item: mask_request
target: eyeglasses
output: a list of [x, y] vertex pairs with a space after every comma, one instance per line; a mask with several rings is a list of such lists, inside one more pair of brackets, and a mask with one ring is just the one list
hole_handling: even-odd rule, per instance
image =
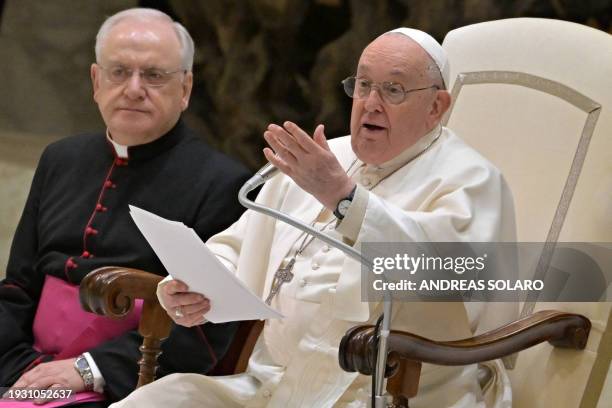
[[389, 104], [398, 104], [403, 103], [409, 93], [433, 88], [438, 89], [440, 88], [436, 85], [432, 85], [427, 87], [405, 90], [401, 84], [390, 82], [385, 82], [377, 84], [369, 80], [352, 76], [345, 79], [341, 82], [347, 95], [352, 98], [356, 98], [363, 99], [369, 96], [373, 88], [377, 88], [382, 99]]
[[[169, 82], [172, 77], [172, 75], [181, 72], [185, 73], [188, 71], [184, 69], [173, 71], [166, 71], [156, 68], [148, 68], [143, 70], [138, 70], [141, 81], [148, 87], [160, 87]], [[121, 65], [117, 65], [109, 67], [98, 66], [102, 69], [105, 74], [106, 79], [115, 84], [119, 85], [123, 84], [133, 76], [134, 70]]]

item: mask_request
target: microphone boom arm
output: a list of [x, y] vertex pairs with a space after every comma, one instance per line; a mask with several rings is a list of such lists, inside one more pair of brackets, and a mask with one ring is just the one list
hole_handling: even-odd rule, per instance
[[[334, 247], [339, 249], [352, 258], [367, 266], [371, 269], [372, 262], [366, 258], [362, 256], [360, 252], [348, 245], [327, 235], [305, 223], [279, 211], [259, 204], [247, 198], [247, 194], [265, 182], [265, 178], [260, 176], [261, 180], [255, 180], [258, 176], [257, 174], [252, 178], [240, 189], [238, 198], [240, 203], [247, 208], [267, 215], [280, 220], [298, 229], [306, 232]], [[250, 183], [252, 179], [258, 183]]]
[[[267, 215], [284, 222], [319, 239], [333, 247], [338, 249], [367, 267], [369, 271], [372, 270], [372, 262], [361, 254], [361, 252], [346, 244], [325, 234], [311, 226], [301, 221], [279, 211], [259, 204], [247, 198], [248, 193], [265, 183], [270, 178], [275, 175], [279, 170], [269, 163], [261, 169], [242, 186], [239, 192], [238, 197], [240, 204], [249, 209]], [[392, 309], [392, 304], [389, 293], [385, 290], [384, 295], [384, 309], [382, 326], [378, 341], [378, 350], [376, 363], [375, 380], [375, 395], [373, 399], [376, 408], [382, 408], [386, 406], [386, 399], [384, 395], [384, 385], [387, 357], [387, 343], [390, 332], [390, 325]]]

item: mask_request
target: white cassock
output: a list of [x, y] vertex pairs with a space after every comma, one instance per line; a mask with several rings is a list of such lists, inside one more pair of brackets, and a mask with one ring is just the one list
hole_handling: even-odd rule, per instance
[[[344, 372], [338, 365], [338, 345], [343, 334], [352, 326], [375, 321], [383, 307], [379, 304], [361, 302], [361, 269], [358, 263], [315, 239], [296, 260], [293, 279], [282, 287], [272, 304], [286, 319], [267, 321], [245, 373], [226, 377], [210, 377], [194, 374], [173, 374], [139, 389], [113, 407], [359, 407], [366, 406], [370, 391], [370, 377]], [[355, 197], [344, 220], [337, 225], [335, 221], [325, 227], [327, 233], [359, 247], [361, 242], [488, 241], [515, 241], [515, 229], [513, 200], [500, 172], [448, 129], [438, 127], [396, 158], [380, 166], [365, 165], [357, 159], [350, 146], [350, 136], [330, 141], [330, 145], [340, 162], [358, 184]], [[302, 241], [299, 230], [277, 220], [248, 210], [233, 226], [208, 240], [207, 244], [255, 293], [265, 298], [268, 294], [275, 271], [294, 254]], [[393, 329], [409, 331], [438, 341], [464, 338], [515, 318], [515, 306], [506, 304], [470, 304], [458, 302], [399, 302], [394, 305]], [[511, 392], [509, 382], [500, 361], [489, 364], [490, 381], [484, 392], [478, 382], [478, 366], [446, 367], [423, 364], [418, 396], [410, 400], [410, 407], [511, 407]], [[320, 229], [334, 218], [316, 199], [302, 190], [288, 177], [280, 175], [267, 182], [257, 198], [258, 203], [280, 209]]]

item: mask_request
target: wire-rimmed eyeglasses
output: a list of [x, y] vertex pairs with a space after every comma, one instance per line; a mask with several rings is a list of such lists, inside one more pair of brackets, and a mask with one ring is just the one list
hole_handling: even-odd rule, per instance
[[[142, 82], [149, 87], [160, 87], [168, 83], [174, 74], [182, 72], [186, 73], [187, 69], [181, 69], [173, 71], [167, 71], [157, 68], [148, 68], [146, 69], [142, 69], [138, 71]], [[131, 68], [126, 67], [122, 65], [117, 65], [106, 67], [98, 65], [104, 73], [106, 78], [112, 83], [119, 85], [123, 84], [133, 76], [134, 70]]]
[[357, 98], [361, 99], [366, 98], [370, 95], [372, 89], [377, 88], [381, 97], [386, 102], [392, 104], [398, 104], [403, 103], [409, 93], [433, 88], [438, 89], [440, 88], [436, 85], [432, 85], [427, 87], [405, 90], [401, 84], [390, 82], [375, 83], [367, 79], [352, 76], [345, 79], [341, 82], [347, 95], [352, 98]]

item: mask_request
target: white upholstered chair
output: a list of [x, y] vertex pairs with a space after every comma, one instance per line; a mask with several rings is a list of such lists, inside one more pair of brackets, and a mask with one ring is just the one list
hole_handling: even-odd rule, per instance
[[[529, 18], [517, 18], [470, 25], [449, 32], [443, 44], [450, 61], [453, 104], [444, 119], [448, 126], [502, 170], [513, 192], [517, 215], [518, 242], [544, 242], [531, 264], [520, 261], [522, 278], [542, 278], [559, 269], [574, 276], [571, 285], [584, 285], [586, 269], [575, 259], [585, 259], [608, 275], [601, 291], [610, 290], [612, 225], [612, 35], [587, 27], [563, 21]], [[507, 356], [513, 392], [513, 406], [520, 408], [566, 408], [609, 407], [612, 400], [609, 371], [612, 349], [611, 302], [569, 303], [543, 303], [529, 300], [521, 304], [523, 320], [482, 336], [453, 342], [442, 342], [418, 337], [418, 333], [395, 332], [389, 336], [389, 367], [395, 367], [386, 387], [398, 405], [406, 406], [406, 399], [416, 395], [421, 362], [446, 365], [469, 364]], [[348, 331], [340, 345], [340, 364], [346, 371], [373, 372], [376, 334], [372, 326], [357, 326]], [[564, 255], [563, 242], [590, 243], [570, 263]], [[568, 316], [540, 310], [551, 309], [574, 314]]]
[[[553, 250], [555, 242], [593, 242], [590, 255], [610, 275], [609, 259], [598, 259], [599, 243], [612, 243], [612, 36], [604, 32], [570, 22], [533, 18], [516, 18], [470, 25], [449, 32], [442, 44], [449, 56], [454, 104], [446, 119], [449, 126], [502, 170], [513, 192], [517, 215], [518, 241], [546, 242], [546, 248], [535, 273], [546, 273], [550, 264], [557, 266]], [[520, 353], [510, 374], [513, 387], [514, 407], [612, 407], [610, 378], [603, 397], [602, 392], [610, 366], [612, 351], [612, 329], [610, 303], [524, 303], [523, 315], [545, 308], [583, 314], [591, 320], [592, 328], [585, 351], [559, 350], [544, 343]]]

